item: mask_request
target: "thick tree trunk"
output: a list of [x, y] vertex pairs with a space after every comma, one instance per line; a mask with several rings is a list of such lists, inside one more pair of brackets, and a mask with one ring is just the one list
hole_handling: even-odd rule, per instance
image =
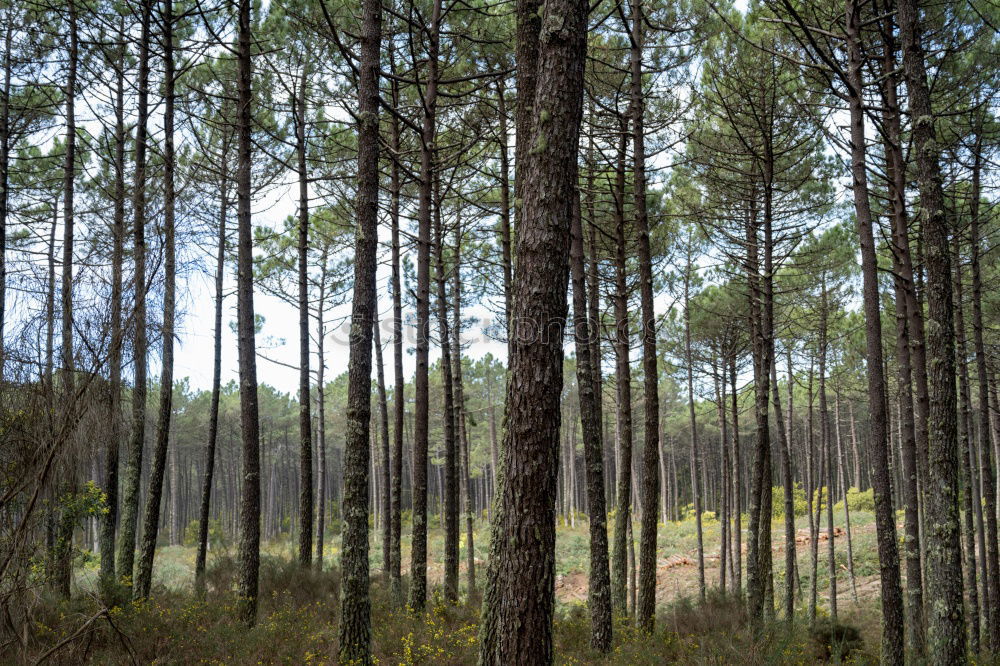
[[925, 490], [927, 596], [935, 601], [928, 606], [928, 644], [931, 661], [937, 663], [958, 663], [966, 658], [958, 494], [957, 411], [951, 265], [948, 236], [949, 230], [945, 212], [934, 118], [927, 81], [917, 0], [899, 0], [897, 7], [910, 112], [913, 122], [912, 137], [920, 199], [927, 279], [926, 290], [929, 324], [927, 328], [929, 405], [927, 486]]
[[[542, 26], [537, 54], [537, 88], [531, 113], [531, 134], [519, 134], [530, 141], [527, 159], [518, 164], [523, 176], [522, 216], [518, 226], [514, 292], [514, 308], [503, 466], [504, 478], [499, 491], [481, 626], [480, 663], [484, 666], [504, 664], [551, 664], [553, 659], [552, 633], [555, 573], [555, 498], [560, 419], [559, 403], [563, 382], [563, 329], [565, 320], [570, 227], [577, 174], [576, 163], [582, 112], [583, 76], [586, 53], [586, 3], [575, 0], [551, 0], [545, 3], [538, 21]], [[518, 6], [519, 28], [525, 24], [521, 13], [528, 1]]]
[[[886, 171], [892, 216], [893, 260], [896, 310], [897, 368], [901, 406], [899, 423], [902, 485], [900, 494], [903, 500], [905, 515], [904, 522], [905, 538], [903, 544], [907, 578], [907, 642], [918, 655], [924, 652], [922, 568], [921, 563], [918, 478], [919, 450], [926, 449], [926, 372], [924, 356], [922, 313], [918, 312], [909, 313], [916, 303], [909, 249], [905, 201], [905, 176], [900, 115], [897, 93], [896, 65], [893, 19], [885, 18], [883, 68], [886, 74], [882, 87], [886, 131], [885, 146], [887, 161]], [[916, 384], [918, 399], [914, 405], [912, 389]], [[914, 382], [914, 373], [919, 380]], [[917, 422], [921, 424], [918, 433]]]
[[362, 7], [360, 66], [358, 81], [358, 176], [357, 180], [354, 279], [348, 376], [348, 398], [344, 454], [344, 497], [342, 507], [344, 522], [341, 563], [343, 583], [338, 657], [340, 662], [371, 664], [371, 602], [369, 593], [368, 532], [368, 468], [370, 456], [369, 430], [371, 405], [372, 333], [377, 305], [376, 281], [379, 177], [379, 56], [381, 44], [382, 7], [379, 0], [364, 0]]

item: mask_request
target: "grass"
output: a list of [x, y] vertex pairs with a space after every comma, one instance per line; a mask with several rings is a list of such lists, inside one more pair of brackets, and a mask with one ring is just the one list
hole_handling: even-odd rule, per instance
[[[72, 601], [58, 601], [40, 590], [26, 650], [15, 651], [17, 642], [0, 648], [0, 663], [31, 663], [50, 647], [66, 641], [47, 661], [58, 664], [127, 664], [133, 655], [139, 664], [335, 664], [339, 615], [339, 574], [334, 566], [339, 538], [332, 534], [323, 571], [304, 571], [294, 563], [295, 544], [289, 539], [265, 544], [262, 550], [258, 623], [250, 629], [234, 621], [236, 568], [233, 553], [222, 547], [210, 552], [206, 599], [198, 600], [193, 593], [194, 547], [169, 545], [157, 551], [152, 598], [144, 602], [121, 602], [80, 632], [80, 628], [104, 607], [97, 601], [95, 564], [89, 560], [76, 574], [77, 591]], [[696, 568], [689, 565], [661, 571], [657, 630], [651, 635], [640, 634], [626, 618], [616, 618], [613, 650], [605, 656], [589, 648], [590, 619], [584, 602], [557, 601], [553, 640], [557, 664], [806, 664], [839, 659], [840, 636], [856, 634], [859, 641], [845, 663], [876, 663], [879, 637], [877, 589], [866, 588], [856, 604], [848, 600], [850, 586], [846, 571], [840, 570], [840, 621], [849, 626], [843, 630], [826, 622], [825, 606], [820, 608], [817, 629], [810, 633], [803, 609], [793, 627], [777, 620], [752, 629], [740, 600], [711, 591], [705, 603], [694, 603], [689, 595], [696, 586]], [[381, 543], [374, 534], [371, 542], [373, 654], [379, 664], [475, 664], [478, 650], [479, 606], [476, 594], [457, 605], [443, 603], [439, 589], [443, 538], [440, 528], [430, 530], [430, 596], [426, 613], [416, 613], [394, 606], [381, 573]], [[578, 519], [575, 528], [560, 524], [557, 533], [557, 576], [575, 576], [584, 586], [590, 563], [587, 520]], [[871, 514], [852, 513], [856, 573], [860, 577], [878, 575]], [[657, 552], [661, 563], [674, 554], [695, 552], [697, 541], [693, 519], [660, 526]], [[710, 554], [718, 550], [719, 523], [710, 519], [704, 523], [705, 550]], [[828, 580], [825, 543], [820, 543], [819, 585], [821, 607]], [[482, 527], [476, 532], [475, 554], [480, 563], [485, 560], [489, 531]], [[808, 549], [798, 550], [803, 592], [809, 593]], [[775, 552], [776, 596], [780, 604], [784, 556]], [[836, 539], [838, 562], [846, 565], [846, 539]], [[783, 542], [783, 523], [775, 521], [774, 545]], [[404, 572], [409, 562], [409, 537], [403, 543]], [[717, 580], [717, 568], [707, 576], [710, 586]], [[477, 570], [480, 587], [485, 568]]]

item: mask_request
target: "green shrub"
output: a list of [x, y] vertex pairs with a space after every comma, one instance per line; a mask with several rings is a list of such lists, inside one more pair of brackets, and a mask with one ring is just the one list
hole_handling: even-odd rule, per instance
[[[855, 487], [850, 487], [847, 492], [847, 498], [849, 503], [849, 507], [852, 512], [856, 511], [875, 512], [874, 492], [873, 489], [862, 491]], [[839, 510], [843, 510], [843, 500], [835, 504], [835, 508]]]
[[[784, 490], [784, 486], [774, 486], [772, 489], [772, 518], [783, 518], [785, 505]], [[800, 483], [795, 483], [793, 489], [793, 504], [795, 516], [805, 516], [807, 512], [806, 494]]]

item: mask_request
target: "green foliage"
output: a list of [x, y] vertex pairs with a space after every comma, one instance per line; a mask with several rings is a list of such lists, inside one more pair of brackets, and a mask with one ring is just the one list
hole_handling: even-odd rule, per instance
[[[212, 548], [222, 547], [227, 548], [231, 544], [224, 531], [221, 520], [217, 519], [209, 519], [208, 539], [209, 547]], [[183, 538], [183, 544], [186, 546], [197, 546], [200, 523], [198, 520], [193, 520], [185, 527]]]
[[[793, 489], [793, 510], [796, 517], [806, 515], [808, 510], [805, 492], [800, 483], [795, 483]], [[772, 518], [784, 518], [785, 512], [785, 498], [783, 486], [774, 486], [772, 489]]]
[[[847, 492], [847, 497], [849, 509], [853, 512], [857, 511], [861, 511], [874, 513], [875, 509], [874, 493], [873, 489], [862, 491], [855, 487], [850, 487]], [[834, 504], [834, 508], [838, 510], [843, 510], [843, 500]]]

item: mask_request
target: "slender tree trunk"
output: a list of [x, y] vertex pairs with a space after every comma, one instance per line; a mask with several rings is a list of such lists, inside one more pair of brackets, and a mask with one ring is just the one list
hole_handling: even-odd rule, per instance
[[459, 572], [459, 464], [455, 433], [456, 411], [454, 401], [453, 371], [451, 351], [451, 340], [448, 323], [448, 312], [449, 308], [446, 291], [447, 277], [445, 273], [443, 224], [441, 217], [441, 199], [439, 191], [439, 181], [435, 179], [435, 200], [434, 214], [437, 299], [442, 382], [443, 388], [443, 441], [445, 450], [443, 476], [443, 508], [445, 528], [444, 551], [444, 593], [447, 601], [456, 602], [458, 598]]
[[[172, 410], [175, 318], [176, 280], [174, 157], [174, 101], [175, 75], [173, 33], [173, 0], [164, 0], [161, 12], [162, 38], [164, 50], [164, 218], [163, 228], [164, 248], [164, 292], [159, 413], [143, 528], [141, 553], [133, 596], [138, 599], [148, 597], [152, 580], [152, 571], [157, 539]], [[174, 483], [171, 490], [172, 494], [179, 492]]]
[[962, 494], [960, 498], [963, 519], [963, 536], [965, 540], [965, 588], [968, 594], [967, 612], [968, 616], [969, 647], [971, 654], [980, 654], [980, 621], [975, 547], [976, 543], [975, 516], [979, 493], [972, 490], [977, 486], [972, 449], [974, 436], [971, 409], [971, 395], [966, 348], [962, 268], [961, 261], [961, 237], [957, 230], [953, 236], [954, 290], [955, 316], [955, 335], [959, 380], [959, 416], [957, 426]]
[[[972, 179], [970, 219], [973, 329], [973, 344], [975, 349], [979, 408], [979, 427], [980, 475], [982, 483], [982, 494], [985, 501], [985, 531], [980, 530], [986, 545], [985, 559], [987, 574], [984, 578], [985, 586], [983, 601], [989, 646], [992, 651], [1000, 651], [1000, 552], [998, 548], [997, 512], [993, 508], [997, 506], [997, 493], [993, 465], [988, 388], [987, 358], [984, 340], [984, 329], [982, 309], [982, 273], [980, 263], [980, 210], [982, 155], [982, 129], [977, 134]], [[976, 500], [977, 518], [982, 523], [983, 513], [980, 502]]]
[[643, 118], [645, 109], [642, 86], [642, 52], [644, 41], [644, 20], [642, 0], [631, 0], [631, 100], [633, 151], [635, 230], [638, 241], [638, 250], [643, 349], [644, 401], [644, 445], [642, 465], [642, 500], [643, 508], [640, 541], [637, 620], [640, 630], [652, 633], [655, 617], [656, 565], [656, 544], [658, 520], [659, 486], [658, 452], [659, 448], [659, 411], [655, 313], [653, 299], [653, 275], [646, 201], [645, 143]]
[[[63, 252], [61, 278], [61, 356], [63, 391], [61, 413], [67, 438], [72, 438], [75, 432], [75, 424], [79, 410], [76, 399], [74, 350], [73, 345], [73, 264], [75, 222], [74, 195], [76, 160], [76, 126], [75, 109], [78, 57], [78, 22], [75, 0], [69, 0], [67, 8], [67, 71], [65, 89], [65, 157], [63, 173]], [[56, 584], [63, 599], [70, 598], [72, 573], [72, 542], [76, 518], [66, 504], [70, 503], [76, 491], [76, 456], [71, 452], [64, 466], [59, 502], [63, 505], [57, 533]]]
[[226, 248], [226, 227], [228, 207], [228, 169], [225, 157], [229, 150], [223, 149], [223, 159], [219, 161], [221, 169], [218, 244], [216, 260], [213, 371], [212, 393], [210, 405], [209, 424], [199, 518], [199, 532], [195, 571], [195, 583], [196, 591], [201, 598], [205, 596], [205, 578], [209, 533], [211, 499], [218, 435], [221, 380], [223, 294]]
[[[111, 601], [111, 586], [115, 577], [115, 537], [118, 517], [119, 451], [121, 443], [121, 390], [124, 337], [122, 315], [123, 287], [123, 270], [126, 196], [125, 187], [125, 166], [126, 134], [124, 119], [124, 67], [120, 64], [115, 69], [115, 101], [114, 204], [112, 230], [111, 338], [109, 353], [109, 440], [106, 447], [104, 489], [108, 511], [101, 518], [100, 545], [100, 570], [102, 593], [107, 602]], [[5, 214], [6, 182], [5, 163], [0, 168], [0, 186], [5, 190], [0, 196], [0, 214]], [[124, 18], [119, 25], [121, 42], [117, 51], [120, 63], [124, 59]], [[0, 160], [6, 161], [6, 147], [0, 147]], [[2, 346], [2, 324], [0, 324], [0, 347]], [[0, 320], [4, 314], [0, 304]], [[6, 123], [5, 118], [0, 118], [0, 123]], [[2, 367], [0, 367], [0, 380], [2, 380]], [[0, 360], [4, 353], [0, 350]]]
[[462, 324], [462, 280], [461, 271], [462, 227], [460, 219], [456, 221], [455, 234], [453, 289], [453, 353], [454, 369], [453, 374], [455, 409], [455, 417], [460, 460], [461, 490], [465, 506], [466, 526], [466, 560], [469, 598], [475, 597], [476, 592], [475, 556], [474, 549], [474, 508], [472, 498], [472, 485], [469, 458], [469, 446], [466, 419], [462, 364], [462, 342], [461, 338]]
[[740, 449], [739, 420], [736, 356], [734, 353], [729, 359], [732, 425], [733, 475], [734, 551], [735, 555], [734, 562], [734, 590], [737, 595], [742, 595], [743, 591], [742, 584], [742, 494], [742, 463]]
[[836, 454], [838, 461], [840, 476], [840, 494], [844, 501], [845, 529], [848, 552], [848, 570], [851, 582], [853, 597], [856, 605], [858, 601], [857, 585], [854, 568], [854, 560], [847, 478], [846, 473], [846, 461], [841, 440], [840, 409], [839, 393], [835, 400], [834, 420], [835, 430]]
[[140, 496], [140, 483], [145, 435], [147, 383], [146, 274], [146, 242], [145, 238], [146, 200], [145, 195], [149, 78], [150, 25], [153, 0], [143, 0], [141, 7], [141, 29], [138, 58], [139, 73], [137, 86], [138, 94], [134, 157], [133, 213], [134, 307], [134, 332], [133, 336], [134, 382], [132, 394], [132, 431], [127, 453], [116, 570], [119, 577], [132, 579]]
[[386, 389], [380, 326], [377, 315], [377, 295], [376, 298], [376, 307], [373, 313], [373, 326], [377, 383], [379, 410], [379, 432], [382, 444], [381, 449], [381, 487], [373, 496], [379, 498], [381, 502], [379, 519], [381, 520], [382, 538], [383, 571], [388, 575], [391, 568], [390, 563], [391, 559], [390, 544], [391, 540], [390, 497], [391, 476], [390, 471], [390, 448], [388, 414], [388, 403]]
[[881, 320], [877, 261], [868, 188], [864, 124], [861, 37], [861, 18], [856, 0], [846, 0], [845, 14], [851, 135], [852, 185], [861, 252], [863, 283], [863, 309], [865, 318], [866, 350], [870, 420], [873, 483], [880, 571], [883, 623], [881, 655], [883, 663], [890, 665], [903, 664], [903, 603], [899, 572], [899, 561], [896, 537], [895, 514], [892, 504], [891, 473], [889, 465], [888, 409], [886, 393], [881, 333]]
[[699, 471], [700, 465], [693, 383], [693, 364], [690, 307], [690, 292], [693, 267], [692, 258], [691, 239], [688, 238], [687, 259], [683, 281], [684, 287], [684, 315], [685, 357], [690, 436], [690, 465], [692, 493], [695, 516], [697, 539], [699, 598], [704, 603], [706, 595], [701, 495], [702, 491], [699, 481]]
[[3, 83], [0, 89], [0, 382], [4, 381], [6, 359], [4, 341], [6, 314], [6, 295], [7, 273], [6, 255], [7, 243], [7, 228], [9, 200], [9, 167], [11, 143], [10, 112], [11, 80], [12, 59], [11, 54], [12, 38], [15, 22], [7, 19], [4, 29], [3, 68]]
[[[390, 114], [390, 188], [391, 257], [392, 269], [391, 283], [393, 304], [393, 366], [394, 382], [392, 462], [390, 512], [391, 533], [390, 538], [390, 585], [394, 602], [401, 607], [405, 602], [401, 579], [401, 532], [404, 416], [405, 412], [405, 380], [403, 372], [402, 299], [400, 257], [400, 231], [399, 227], [401, 186], [399, 165], [397, 159], [400, 147], [399, 124], [395, 114]], [[398, 106], [399, 88], [397, 81], [390, 81], [393, 106]], [[393, 72], [395, 67], [391, 45], [390, 55]]]
[[632, 465], [632, 423], [629, 316], [626, 277], [625, 221], [624, 216], [625, 168], [627, 121], [623, 121], [619, 140], [615, 187], [615, 213], [616, 252], [615, 259], [615, 346], [617, 402], [616, 425], [619, 437], [619, 452], [616, 497], [617, 501], [611, 569], [613, 609], [619, 613], [627, 613], [628, 544], [628, 525], [631, 515]]
[[[794, 618], [794, 598], [796, 575], [796, 557], [795, 538], [794, 483], [792, 475], [789, 433], [786, 429], [782, 410], [778, 383], [776, 358], [772, 357], [771, 377], [772, 393], [776, 426], [779, 441], [783, 486], [783, 507], [785, 530], [785, 617], [788, 622], [792, 622]], [[790, 365], [788, 371], [788, 382], [792, 382], [792, 370]]]
[[833, 622], [837, 623], [837, 572], [835, 552], [835, 533], [833, 521], [834, 485], [835, 475], [830, 428], [830, 420], [826, 388], [826, 367], [828, 348], [828, 316], [829, 306], [825, 273], [822, 277], [819, 332], [819, 401], [821, 444], [826, 474], [820, 481], [826, 484], [826, 497], [829, 592], [830, 615]]
[[301, 72], [299, 85], [292, 101], [295, 126], [295, 143], [298, 183], [298, 298], [299, 320], [299, 538], [298, 560], [302, 567], [307, 568], [311, 566], [312, 546], [313, 500], [312, 480], [313, 476], [312, 445], [310, 356], [309, 349], [309, 286], [308, 282], [309, 248], [309, 204], [306, 144], [306, 105], [308, 68], [304, 65]]
[[238, 320], [237, 326], [238, 340], [242, 458], [242, 482], [239, 517], [238, 576], [238, 593], [241, 600], [236, 613], [243, 622], [253, 626], [256, 620], [259, 565], [260, 519], [260, 455], [253, 289], [251, 194], [252, 70], [250, 0], [239, 0], [237, 54], [238, 75], [237, 126], [238, 143], [237, 170], [238, 264], [237, 286]]
[[427, 583], [427, 474], [428, 430], [428, 395], [429, 389], [428, 364], [430, 326], [430, 258], [433, 186], [434, 176], [433, 150], [436, 134], [436, 117], [439, 39], [442, 4], [441, 0], [434, 0], [430, 23], [426, 29], [429, 37], [426, 61], [427, 74], [423, 95], [423, 114], [421, 132], [421, 155], [419, 193], [417, 254], [417, 318], [414, 447], [414, 498], [411, 555], [409, 605], [415, 610], [422, 611], [426, 603]]
[[583, 232], [578, 189], [571, 218], [572, 232], [570, 259], [572, 282], [574, 327], [577, 363], [577, 381], [585, 460], [590, 536], [590, 574], [588, 580], [588, 604], [591, 615], [591, 646], [602, 653], [610, 650], [612, 639], [612, 617], [606, 506], [604, 482], [603, 447], [601, 427], [602, 414], [596, 389], [594, 358], [591, 347], [597, 344], [598, 333], [594, 321], [589, 319], [585, 277]]
[[316, 534], [316, 552], [315, 565], [318, 572], [323, 570], [324, 543], [326, 520], [326, 501], [329, 489], [326, 438], [325, 403], [325, 314], [326, 283], [328, 278], [327, 261], [329, 257], [325, 249], [321, 260], [322, 266], [319, 299], [317, 306], [317, 407], [319, 424], [317, 441], [319, 468], [317, 498]]

